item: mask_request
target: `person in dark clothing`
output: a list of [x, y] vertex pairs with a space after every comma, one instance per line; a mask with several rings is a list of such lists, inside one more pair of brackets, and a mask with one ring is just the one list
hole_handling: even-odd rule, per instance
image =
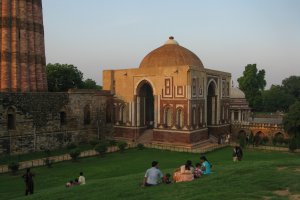
[[236, 154], [238, 161], [241, 161], [243, 156], [243, 152], [241, 147], [239, 145], [236, 149]]
[[33, 180], [34, 174], [30, 172], [30, 168], [29, 167], [26, 171], [26, 173], [21, 177], [24, 179], [26, 186], [25, 195], [32, 194], [33, 194], [34, 190], [34, 184]]

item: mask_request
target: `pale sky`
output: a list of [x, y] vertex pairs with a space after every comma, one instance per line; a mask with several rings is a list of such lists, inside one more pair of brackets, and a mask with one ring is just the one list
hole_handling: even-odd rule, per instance
[[43, 0], [46, 52], [47, 63], [65, 63], [75, 65], [84, 73], [85, 78], [93, 78], [98, 84], [102, 85], [102, 71], [106, 69], [137, 68], [142, 60], [149, 52], [163, 44], [172, 34], [182, 47], [183, 46], [195, 53], [201, 60], [206, 68], [224, 71], [232, 73], [232, 78], [236, 85], [236, 79], [241, 76], [246, 65], [256, 63], [259, 69], [265, 69], [268, 87], [272, 84], [280, 84], [283, 79], [293, 75], [300, 75], [300, 0]]

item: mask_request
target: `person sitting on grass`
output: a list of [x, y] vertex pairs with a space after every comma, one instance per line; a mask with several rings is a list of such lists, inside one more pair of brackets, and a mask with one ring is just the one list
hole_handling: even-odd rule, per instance
[[200, 178], [202, 175], [201, 164], [200, 163], [196, 163], [196, 167], [194, 171], [194, 178]]
[[144, 179], [143, 186], [153, 186], [158, 185], [163, 177], [163, 173], [158, 169], [158, 163], [157, 161], [153, 161], [152, 163], [152, 167], [147, 170], [145, 174]]
[[205, 156], [201, 156], [200, 159], [202, 164], [201, 168], [202, 172], [202, 174], [207, 175], [205, 174], [210, 174], [211, 172], [212, 165], [211, 164], [207, 159]]
[[78, 179], [79, 178], [75, 178], [75, 180], [73, 182], [73, 186], [78, 185], [80, 185], [80, 183]]
[[65, 184], [66, 187], [70, 187], [78, 185], [80, 185], [80, 183], [78, 179], [79, 178], [75, 178], [74, 182], [73, 180], [71, 180]]
[[192, 165], [192, 161], [188, 160], [185, 165], [182, 165], [179, 169], [175, 170], [173, 177], [173, 180], [176, 182], [185, 182], [194, 180], [194, 174], [193, 176], [194, 171], [194, 167]]
[[65, 188], [66, 186], [67, 188], [73, 186], [73, 180], [71, 180], [65, 184]]
[[84, 185], [86, 183], [85, 178], [83, 175], [83, 172], [80, 172], [80, 176], [79, 176], [78, 180], [80, 184], [80, 185]]
[[171, 182], [170, 177], [171, 177], [170, 173], [167, 173], [163, 178], [163, 183], [167, 184], [171, 184]]

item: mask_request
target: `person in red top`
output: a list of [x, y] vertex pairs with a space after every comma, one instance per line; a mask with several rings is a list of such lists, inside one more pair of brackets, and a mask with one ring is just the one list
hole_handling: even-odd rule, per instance
[[201, 164], [200, 163], [196, 163], [196, 167], [194, 171], [194, 178], [198, 178], [202, 176]]

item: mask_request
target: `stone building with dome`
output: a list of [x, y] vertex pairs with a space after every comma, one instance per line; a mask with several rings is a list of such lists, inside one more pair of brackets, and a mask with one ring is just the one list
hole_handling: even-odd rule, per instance
[[244, 92], [239, 89], [240, 88], [232, 87], [230, 91], [230, 110], [231, 122], [234, 123], [239, 123], [248, 122], [251, 114], [251, 108], [250, 108], [245, 96]]
[[166, 143], [179, 145], [192, 146], [196, 145], [206, 140], [211, 136], [219, 137], [221, 135], [230, 133], [230, 92], [231, 74], [229, 73], [205, 68], [203, 64], [197, 55], [182, 46], [171, 36], [165, 44], [146, 55], [138, 68], [125, 69], [119, 70], [105, 70], [103, 73], [103, 89], [111, 91], [115, 98], [113, 105], [113, 116], [115, 127], [115, 137], [135, 141], [147, 134], [151, 134], [151, 141], [158, 143]]

